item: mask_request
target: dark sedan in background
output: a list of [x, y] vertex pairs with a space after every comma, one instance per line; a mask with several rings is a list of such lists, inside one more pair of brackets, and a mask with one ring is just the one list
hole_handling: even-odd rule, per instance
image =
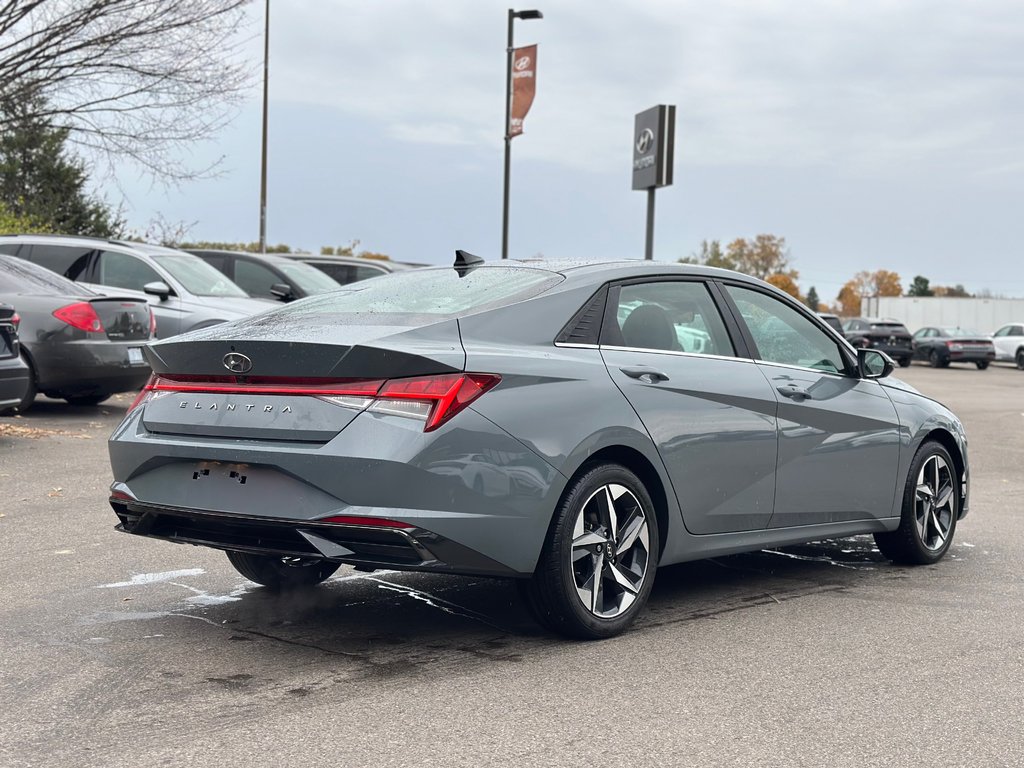
[[424, 266], [424, 265], [399, 262], [389, 260], [305, 253], [283, 254], [285, 258], [309, 265], [325, 273], [338, 283], [343, 285]]
[[18, 332], [20, 317], [12, 306], [0, 302], [0, 416], [21, 403], [29, 386], [29, 375], [27, 366], [20, 356], [20, 346]]
[[16, 305], [20, 319], [20, 354], [28, 368], [28, 385], [17, 403], [10, 404], [23, 411], [29, 408], [38, 392], [79, 405], [96, 405], [115, 393], [139, 389], [149, 376], [149, 367], [143, 356], [142, 347], [151, 340], [154, 326], [153, 315], [146, 301], [130, 297], [104, 296], [35, 264], [0, 253], [0, 301]]
[[925, 327], [918, 330], [913, 337], [913, 359], [928, 361], [932, 367], [941, 368], [948, 367], [950, 363], [974, 363], [979, 370], [985, 370], [996, 357], [995, 347], [991, 338], [976, 331], [957, 327]]
[[252, 297], [286, 302], [339, 289], [342, 285], [326, 273], [306, 263], [274, 254], [258, 254], [220, 250], [188, 249], [188, 252], [199, 257], [225, 275]]
[[913, 354], [912, 336], [904, 324], [896, 320], [865, 318], [851, 318], [844, 323], [843, 332], [848, 341], [856, 348], [865, 348], [876, 349], [885, 353], [897, 361], [902, 368], [910, 365]]

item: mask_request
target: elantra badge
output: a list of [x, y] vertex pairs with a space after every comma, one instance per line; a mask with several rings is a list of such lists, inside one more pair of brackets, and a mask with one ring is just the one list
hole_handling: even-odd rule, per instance
[[233, 373], [242, 374], [249, 372], [253, 366], [251, 359], [243, 354], [233, 352], [225, 355], [222, 360], [224, 367]]

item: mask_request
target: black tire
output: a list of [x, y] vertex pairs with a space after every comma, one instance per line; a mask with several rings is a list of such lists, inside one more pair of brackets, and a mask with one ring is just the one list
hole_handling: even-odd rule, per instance
[[341, 564], [322, 560], [306, 558], [285, 558], [234, 551], [226, 551], [229, 561], [242, 576], [272, 590], [282, 590], [316, 586], [328, 578], [338, 570]]
[[29, 387], [19, 403], [15, 406], [18, 413], [25, 413], [32, 405], [36, 397], [38, 391], [37, 386], [36, 372], [29, 358], [23, 352], [21, 357], [28, 367], [29, 379]]
[[[947, 449], [938, 442], [928, 441], [923, 444], [912, 461], [904, 489], [900, 525], [895, 531], [873, 534], [881, 554], [897, 563], [912, 565], [922, 565], [935, 563], [943, 557], [951, 545], [955, 532], [960, 506], [960, 479], [954, 462]], [[942, 507], [937, 509], [934, 503], [929, 507], [926, 495], [919, 492], [919, 482], [923, 467], [934, 459], [945, 464], [945, 471], [939, 468], [939, 493], [931, 496], [933, 503], [936, 496], [943, 500]], [[922, 532], [922, 518], [928, 537], [928, 542]], [[940, 543], [938, 534], [942, 531], [942, 524], [946, 527]], [[948, 482], [948, 494], [943, 490]]]
[[911, 357], [901, 357], [898, 361], [900, 367], [906, 368], [911, 365]]
[[937, 349], [933, 349], [929, 354], [928, 358], [930, 367], [937, 368], [943, 367], [941, 357]]
[[[631, 471], [617, 464], [605, 463], [585, 468], [570, 484], [555, 512], [534, 576], [518, 585], [532, 612], [542, 626], [566, 636], [584, 639], [600, 639], [615, 636], [629, 627], [644, 608], [653, 586], [660, 544], [660, 533], [653, 504], [643, 484]], [[616, 525], [609, 522], [610, 516], [601, 514], [612, 497]], [[582, 591], [587, 583], [594, 584], [590, 591], [591, 606], [585, 605]], [[584, 543], [574, 533], [580, 530], [592, 540]], [[623, 584], [622, 579], [629, 580], [629, 590]], [[607, 530], [614, 530], [614, 535], [608, 538]], [[583, 555], [573, 559], [574, 551]]]
[[84, 395], [64, 396], [64, 398], [71, 406], [95, 406], [105, 401], [111, 397], [111, 393], [102, 393], [93, 395]]
[[989, 366], [989, 361], [977, 361], [976, 366], [978, 370], [986, 370]]
[[1018, 350], [1015, 357], [1016, 367], [1020, 370], [1024, 370], [1024, 350]]

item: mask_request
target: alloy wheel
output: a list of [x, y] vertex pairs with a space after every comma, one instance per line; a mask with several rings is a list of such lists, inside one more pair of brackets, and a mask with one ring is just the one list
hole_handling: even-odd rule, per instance
[[921, 541], [925, 548], [933, 552], [942, 549], [946, 543], [956, 514], [955, 482], [951, 469], [943, 457], [933, 454], [923, 463], [918, 478], [915, 500], [915, 513], [917, 530]]
[[608, 619], [620, 616], [633, 604], [646, 578], [650, 556], [650, 535], [647, 513], [635, 495], [623, 485], [612, 483], [603, 486], [593, 493], [581, 507], [574, 524], [571, 551], [571, 566], [577, 594], [581, 603], [593, 616]]

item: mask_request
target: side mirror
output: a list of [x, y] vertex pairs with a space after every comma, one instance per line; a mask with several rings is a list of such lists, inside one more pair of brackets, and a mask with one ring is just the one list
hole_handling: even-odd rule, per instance
[[878, 350], [861, 348], [857, 350], [858, 366], [858, 372], [861, 378], [870, 379], [880, 379], [889, 376], [895, 368], [895, 362], [886, 354]]
[[144, 285], [143, 290], [145, 294], [158, 296], [161, 301], [166, 301], [171, 294], [171, 289], [164, 281], [154, 281]]
[[278, 283], [271, 285], [270, 290], [271, 294], [284, 302], [292, 301], [295, 298], [292, 286], [286, 283]]

